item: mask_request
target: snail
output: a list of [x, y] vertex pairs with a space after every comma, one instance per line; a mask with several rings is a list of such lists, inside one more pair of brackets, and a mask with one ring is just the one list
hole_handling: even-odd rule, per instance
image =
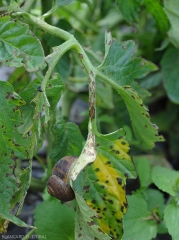
[[53, 169], [52, 172], [52, 176], [49, 178], [47, 186], [47, 190], [50, 195], [54, 197], [55, 197], [63, 202], [67, 202], [73, 200], [75, 197], [74, 192], [70, 185], [69, 178], [70, 172], [74, 164], [77, 159], [77, 157], [71, 156], [66, 156], [61, 159], [55, 164]]

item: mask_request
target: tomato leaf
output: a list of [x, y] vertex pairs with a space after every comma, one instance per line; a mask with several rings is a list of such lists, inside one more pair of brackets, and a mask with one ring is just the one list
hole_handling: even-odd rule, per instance
[[[122, 97], [125, 103], [129, 113], [131, 120], [135, 136], [139, 142], [139, 147], [146, 149], [150, 149], [154, 147], [154, 142], [160, 141], [164, 141], [163, 137], [159, 136], [158, 135], [157, 127], [150, 122], [150, 117], [148, 111], [144, 106], [141, 98], [136, 91], [129, 86], [125, 85], [132, 85], [135, 78], [140, 78], [144, 76], [151, 71], [155, 71], [157, 68], [155, 65], [141, 58], [132, 58], [135, 50], [135, 45], [133, 41], [128, 41], [121, 43], [116, 41], [112, 41], [112, 37], [109, 39], [109, 32], [107, 32], [106, 35], [105, 45], [110, 45], [104, 49], [107, 49], [107, 53], [102, 64], [97, 68], [99, 77], [108, 82]], [[136, 89], [136, 82], [135, 87]]]
[[54, 201], [45, 201], [41, 204], [39, 204], [35, 210], [35, 221], [34, 223], [37, 228], [37, 234], [42, 236], [45, 235], [47, 239], [55, 240], [60, 239], [66, 240], [73, 239], [74, 239], [74, 223], [75, 213], [73, 209], [64, 204], [62, 204], [56, 199], [52, 200]]
[[121, 0], [117, 0], [117, 2], [121, 11], [122, 12], [124, 17], [127, 21], [131, 23], [134, 22], [138, 22], [139, 20], [139, 16], [138, 16], [139, 14], [138, 13], [140, 9], [140, 7], [142, 4], [144, 0], [124, 0], [126, 1]]
[[[0, 118], [0, 204], [0, 216], [4, 221], [0, 221], [0, 228], [1, 230], [7, 227], [8, 220], [18, 225], [24, 227], [29, 226], [26, 224], [11, 213], [13, 208], [19, 199], [12, 205], [11, 201], [14, 196], [15, 192], [19, 187], [19, 180], [16, 176], [14, 172], [17, 160], [20, 159], [27, 158], [28, 154], [23, 146], [19, 145], [15, 140], [14, 133], [15, 129], [24, 122], [23, 121], [19, 107], [25, 103], [19, 95], [13, 91], [13, 88], [11, 84], [6, 82], [0, 82], [0, 96], [1, 94], [0, 103], [0, 112], [1, 110]], [[3, 225], [5, 220], [6, 222], [5, 226]], [[23, 195], [25, 194], [23, 191]]]
[[[153, 218], [152, 220], [152, 214], [147, 208], [147, 203], [142, 197], [135, 195], [131, 195], [133, 196], [128, 196], [129, 208], [127, 213], [124, 217], [124, 235], [122, 239], [124, 240], [135, 239], [143, 239], [150, 240], [156, 237], [157, 233], [157, 224]], [[129, 232], [128, 228], [129, 229], [131, 230]]]
[[166, 224], [166, 228], [167, 227], [169, 232], [172, 237], [173, 240], [177, 240], [179, 235], [179, 230], [178, 225], [176, 219], [178, 219], [179, 217], [179, 207], [177, 203], [173, 202], [173, 203], [168, 204], [164, 212], [164, 220]]
[[108, 234], [111, 238], [117, 238], [121, 237], [123, 232], [122, 227], [122, 218], [124, 213], [125, 215], [127, 208], [127, 202], [125, 194], [125, 190], [126, 178], [136, 178], [136, 172], [131, 158], [129, 154], [130, 149], [129, 145], [127, 141], [123, 130], [119, 130], [111, 134], [95, 136], [96, 142], [96, 150], [97, 154], [96, 158], [93, 163], [89, 164], [85, 168], [78, 176], [76, 180], [73, 184], [74, 189], [84, 198], [86, 202], [96, 213], [98, 217], [94, 221], [104, 233]]
[[18, 21], [16, 21], [12, 19], [8, 16], [3, 16], [5, 17], [0, 17], [0, 50], [1, 48], [0, 55], [0, 61], [4, 64], [9, 67], [19, 67], [23, 66], [27, 69], [26, 70], [30, 72], [38, 70], [42, 65], [44, 61], [44, 55], [42, 47], [40, 42], [29, 29], [28, 26]]

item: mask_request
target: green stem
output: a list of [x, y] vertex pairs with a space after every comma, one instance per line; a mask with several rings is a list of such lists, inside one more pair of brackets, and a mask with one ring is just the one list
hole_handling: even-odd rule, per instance
[[35, 72], [35, 74], [40, 81], [42, 82], [42, 81], [44, 77], [40, 72]]
[[79, 83], [87, 83], [87, 79], [88, 81], [87, 77], [69, 77], [68, 80], [72, 82]]
[[26, 240], [29, 239], [36, 230], [37, 229], [33, 229], [29, 231], [22, 239], [22, 240]]
[[96, 70], [96, 75], [102, 80], [103, 80], [107, 83], [108, 83], [115, 89], [119, 88], [119, 84], [116, 83], [106, 76], [100, 72], [101, 71]]
[[[46, 23], [41, 19], [26, 13], [15, 13], [18, 15], [23, 15], [28, 18], [29, 21], [38, 27], [47, 32], [51, 34], [66, 40], [66, 42], [59, 46], [57, 50], [61, 49], [62, 52], [58, 51], [58, 53], [55, 59], [51, 64], [43, 81], [41, 87], [42, 91], [44, 91], [48, 79], [51, 74], [54, 67], [58, 61], [61, 56], [68, 50], [72, 47], [76, 52], [78, 56], [85, 68], [91, 81], [91, 83], [93, 82], [94, 84], [96, 73], [99, 77], [101, 74], [101, 78], [105, 80], [107, 79], [107, 82], [114, 85], [116, 84], [99, 72], [97, 70], [92, 64], [88, 57], [86, 53], [80, 44], [74, 37], [73, 35], [63, 30], [56, 27], [50, 25]], [[89, 84], [90, 114], [91, 119], [93, 128], [96, 133], [97, 133], [95, 121], [95, 113], [93, 115], [93, 110], [95, 111], [95, 96], [90, 89], [91, 89], [90, 84]], [[94, 93], [95, 89], [93, 89]], [[65, 45], [65, 50], [64, 48]]]
[[73, 35], [63, 30], [56, 27], [52, 26], [47, 23], [42, 19], [34, 16], [28, 13], [20, 12], [18, 12], [11, 15], [18, 16], [23, 16], [27, 18], [27, 21], [28, 19], [30, 23], [47, 32], [51, 34], [61, 38], [62, 39], [66, 41], [72, 38]]
[[[89, 75], [90, 71], [96, 72], [94, 71], [96, 71], [92, 64], [91, 63], [83, 48], [82, 47], [72, 34], [61, 29], [50, 25], [39, 18], [27, 13], [17, 12], [19, 13], [15, 13], [12, 15], [19, 16], [23, 16], [27, 18], [31, 24], [33, 24], [39, 28], [45, 31], [62, 39], [66, 41], [70, 40], [71, 44], [71, 48], [70, 45], [68, 50], [73, 47], [76, 51], [81, 61], [84, 65]], [[62, 46], [61, 44], [59, 47], [59, 49], [61, 45]]]
[[58, 47], [56, 47], [54, 52], [50, 56], [52, 60], [50, 60], [50, 64], [45, 76], [42, 82], [41, 86], [41, 90], [44, 91], [45, 91], [46, 86], [47, 82], [51, 75], [55, 67], [59, 60], [64, 54], [65, 53], [74, 46], [74, 41], [71, 39], [69, 39]]

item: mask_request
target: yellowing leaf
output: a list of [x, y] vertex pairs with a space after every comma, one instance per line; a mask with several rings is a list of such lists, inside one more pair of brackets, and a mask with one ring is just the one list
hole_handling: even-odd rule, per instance
[[97, 216], [94, 221], [104, 233], [108, 234], [111, 238], [117, 239], [122, 236], [123, 231], [122, 224], [122, 216], [126, 213], [127, 207], [127, 203], [125, 191], [126, 178], [135, 178], [136, 176], [135, 168], [132, 161], [131, 157], [129, 154], [130, 148], [128, 143], [125, 137], [123, 130], [119, 130], [109, 135], [102, 135], [98, 134], [96, 137], [96, 146], [97, 156], [94, 162], [89, 165], [79, 174], [77, 179], [74, 183], [74, 187], [77, 192], [82, 196], [83, 196], [87, 204], [96, 212]]

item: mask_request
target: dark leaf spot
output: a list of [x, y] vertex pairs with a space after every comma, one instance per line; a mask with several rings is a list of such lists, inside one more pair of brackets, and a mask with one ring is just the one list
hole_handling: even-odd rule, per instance
[[129, 177], [128, 173], [125, 173], [124, 175], [127, 179]]
[[116, 179], [119, 185], [123, 184], [122, 183], [122, 179], [118, 177]]
[[42, 92], [41, 87], [40, 85], [37, 89], [38, 92]]
[[91, 186], [84, 186], [83, 189], [84, 191], [88, 191], [90, 187]]
[[95, 224], [94, 221], [90, 221], [92, 222], [87, 222], [88, 225], [91, 226]]
[[83, 59], [83, 56], [80, 52], [78, 55], [80, 59]]

